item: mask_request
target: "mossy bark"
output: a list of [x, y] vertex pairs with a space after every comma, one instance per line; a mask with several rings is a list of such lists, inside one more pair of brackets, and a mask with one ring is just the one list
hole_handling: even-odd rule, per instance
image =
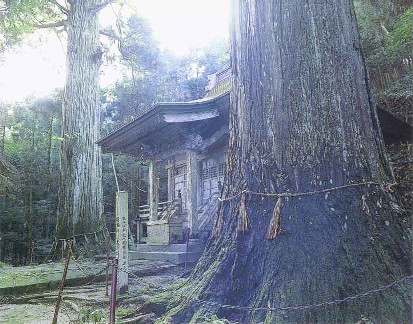
[[59, 200], [58, 211], [57, 237], [68, 237], [74, 234], [95, 231], [103, 226], [103, 212], [101, 178], [101, 157], [100, 150], [96, 144], [100, 134], [99, 121], [99, 68], [101, 63], [102, 51], [99, 44], [98, 13], [92, 9], [102, 1], [99, 0], [92, 0], [88, 1], [72, 1], [68, 18], [67, 78], [64, 93], [62, 112], [62, 141], [60, 157], [60, 179], [58, 195]]
[[[221, 308], [212, 304], [202, 303], [199, 299], [230, 305], [261, 307], [281, 307], [311, 304], [343, 298], [377, 288], [411, 273], [410, 247], [411, 237], [410, 224], [403, 223], [397, 203], [385, 185], [394, 180], [388, 163], [360, 46], [354, 11], [350, 0], [325, 1], [271, 0], [233, 0], [234, 16], [232, 26], [232, 81], [229, 155], [224, 197], [238, 196], [222, 203], [217, 223], [217, 235], [210, 240], [202, 257], [186, 284], [170, 293], [159, 296], [157, 302], [167, 302], [166, 318], [176, 323], [184, 323], [214, 314], [253, 323], [351, 323], [360, 320], [362, 315], [378, 323], [410, 321], [411, 309], [410, 285], [406, 284], [350, 302], [307, 310], [271, 312]], [[283, 198], [279, 216], [280, 231], [275, 239], [267, 239], [267, 233], [278, 198], [251, 194], [237, 195], [243, 190], [258, 192], [299, 193], [322, 190], [348, 184], [374, 182], [384, 185], [361, 185], [320, 194]]]

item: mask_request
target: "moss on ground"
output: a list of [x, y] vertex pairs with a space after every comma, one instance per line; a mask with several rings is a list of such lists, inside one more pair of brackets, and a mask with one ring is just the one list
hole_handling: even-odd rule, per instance
[[[62, 277], [64, 266], [63, 261], [54, 263], [32, 266], [13, 267], [7, 266], [0, 268], [0, 296], [15, 296], [28, 293], [37, 293], [46, 290], [55, 289], [58, 285]], [[98, 272], [105, 265], [90, 264], [81, 270], [75, 263], [70, 263], [66, 278], [66, 285], [70, 286], [84, 283], [92, 278], [94, 274]]]
[[[48, 269], [43, 267], [39, 269], [34, 266], [28, 266], [30, 267], [10, 268], [3, 268], [0, 272], [0, 288], [22, 286], [39, 283], [45, 283], [50, 281], [61, 280], [62, 274], [62, 269]], [[77, 272], [79, 271], [69, 270], [66, 278], [73, 278], [80, 274]]]
[[[5, 305], [0, 306], [0, 323], [5, 324], [43, 324], [50, 323], [53, 316], [54, 307], [50, 305], [44, 305], [38, 304], [30, 305], [32, 304], [16, 305], [15, 304], [9, 305], [5, 304]], [[59, 319], [59, 323], [69, 323], [69, 318], [63, 314]], [[36, 318], [33, 317], [33, 314], [36, 314]]]

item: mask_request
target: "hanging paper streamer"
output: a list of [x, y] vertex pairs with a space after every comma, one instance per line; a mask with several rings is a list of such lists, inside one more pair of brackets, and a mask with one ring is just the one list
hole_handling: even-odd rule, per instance
[[267, 231], [267, 238], [270, 239], [276, 239], [280, 231], [280, 225], [281, 221], [280, 219], [280, 215], [282, 204], [282, 197], [278, 197], [277, 201], [274, 208], [272, 218], [270, 222], [270, 224]]

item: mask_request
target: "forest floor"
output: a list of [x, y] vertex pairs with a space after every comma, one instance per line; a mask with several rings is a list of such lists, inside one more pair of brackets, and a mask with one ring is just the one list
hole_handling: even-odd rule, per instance
[[[58, 288], [57, 284], [63, 272], [64, 262], [56, 262], [42, 265], [19, 267], [0, 267], [0, 324], [50, 324], [53, 317]], [[69, 287], [65, 287], [58, 322], [63, 324], [76, 323], [108, 323], [109, 297], [106, 296], [105, 279], [105, 265], [103, 261], [98, 262], [89, 260], [70, 264], [67, 278]], [[137, 260], [129, 262], [129, 293], [117, 296], [118, 304], [116, 310], [117, 323], [153, 323], [156, 315], [134, 315], [135, 311], [150, 297], [159, 292], [170, 283], [182, 276], [185, 271], [183, 267], [164, 262], [154, 261]]]

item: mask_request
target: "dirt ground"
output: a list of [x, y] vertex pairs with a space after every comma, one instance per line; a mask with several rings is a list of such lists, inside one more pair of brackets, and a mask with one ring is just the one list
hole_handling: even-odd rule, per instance
[[[117, 323], [138, 323], [132, 319], [121, 320], [132, 313], [150, 296], [154, 295], [161, 289], [180, 277], [184, 272], [184, 268], [167, 263], [137, 260], [130, 263], [129, 270], [133, 275], [129, 275], [129, 293], [118, 296], [118, 304], [116, 310]], [[76, 287], [65, 287], [62, 305], [59, 312], [58, 323], [66, 324], [73, 323], [108, 323], [109, 299], [105, 294], [106, 290], [104, 282], [90, 282]], [[37, 293], [23, 294], [14, 294], [0, 297], [0, 324], [36, 324], [51, 323], [54, 312], [57, 294], [57, 288]], [[84, 269], [99, 269], [100, 263], [86, 261], [79, 265]], [[41, 265], [43, 271], [60, 269], [58, 264]], [[12, 268], [22, 276], [28, 271], [33, 271], [26, 267]], [[6, 276], [4, 268], [0, 275]], [[154, 320], [142, 321], [150, 323]]]

